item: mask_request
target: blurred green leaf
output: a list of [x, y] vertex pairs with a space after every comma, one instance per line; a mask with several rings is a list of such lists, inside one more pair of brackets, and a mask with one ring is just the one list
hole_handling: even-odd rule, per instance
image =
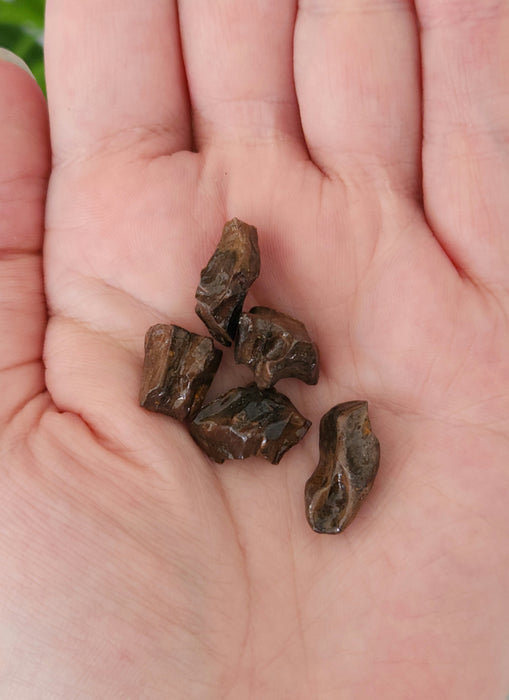
[[45, 0], [0, 0], [0, 46], [8, 49], [14, 52], [26, 62], [34, 74], [41, 87], [45, 92], [43, 49], [43, 33]]
[[44, 21], [44, 14], [45, 0], [0, 0], [0, 23], [26, 26], [30, 25], [35, 29], [43, 30]]

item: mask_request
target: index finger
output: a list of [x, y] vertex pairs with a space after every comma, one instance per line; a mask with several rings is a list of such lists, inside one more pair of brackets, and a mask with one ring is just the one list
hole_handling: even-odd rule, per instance
[[55, 161], [86, 157], [100, 151], [142, 145], [144, 155], [158, 155], [190, 147], [191, 140], [186, 80], [181, 53], [176, 0], [51, 0], [47, 0], [45, 48], [48, 98]]

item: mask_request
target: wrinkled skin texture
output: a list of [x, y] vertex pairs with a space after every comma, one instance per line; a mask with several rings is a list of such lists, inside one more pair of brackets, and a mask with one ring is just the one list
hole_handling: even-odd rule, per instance
[[[53, 162], [48, 191], [43, 261], [40, 255], [50, 154], [44, 101], [30, 77], [13, 65], [0, 63], [0, 208], [1, 438], [0, 696], [33, 700], [118, 698], [297, 699], [503, 698], [509, 688], [509, 530], [507, 498], [509, 492], [508, 153], [508, 3], [491, 0], [416, 0], [420, 32], [410, 2], [308, 0], [288, 2], [230, 0], [179, 2], [180, 42], [175, 7], [169, 0], [48, 0], [45, 38]], [[200, 270], [225, 221], [236, 215], [258, 227], [263, 268], [245, 303], [281, 308], [304, 322], [321, 353], [321, 380], [315, 388], [285, 379], [281, 388], [313, 423], [305, 441], [276, 467], [263, 461], [211, 465], [181, 425], [138, 407], [145, 330], [156, 322], [173, 322], [201, 334], [193, 303]], [[318, 420], [334, 403], [365, 398], [383, 456], [375, 484], [356, 520], [338, 538], [313, 534], [303, 512], [303, 486], [317, 462]], [[237, 384], [236, 368], [217, 378], [219, 392]]]

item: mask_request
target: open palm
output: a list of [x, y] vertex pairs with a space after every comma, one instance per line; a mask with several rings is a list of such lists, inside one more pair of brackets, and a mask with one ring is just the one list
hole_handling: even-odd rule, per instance
[[[162, 0], [48, 0], [46, 43], [52, 162], [41, 265], [44, 201], [50, 161], [45, 104], [31, 80], [12, 64], [0, 65], [2, 174], [0, 283], [1, 437], [0, 696], [15, 698], [229, 698], [501, 698], [509, 686], [509, 544], [509, 419], [508, 176], [509, 16], [507, 2], [435, 0], [368, 2], [262, 0], [180, 1]], [[279, 386], [314, 424], [304, 441], [275, 466], [258, 459], [214, 465], [201, 453], [180, 423], [142, 410], [137, 403], [145, 330], [155, 322], [174, 322], [200, 334], [206, 331], [194, 311], [194, 294], [201, 270], [215, 248], [224, 222], [235, 215], [258, 227], [263, 269], [247, 300], [275, 307], [302, 320], [321, 349], [321, 378], [316, 388], [286, 380]], [[355, 522], [337, 538], [315, 535], [305, 521], [302, 487], [318, 461], [318, 420], [333, 404], [365, 398], [383, 452], [378, 481]], [[227, 352], [213, 392], [248, 380]]]

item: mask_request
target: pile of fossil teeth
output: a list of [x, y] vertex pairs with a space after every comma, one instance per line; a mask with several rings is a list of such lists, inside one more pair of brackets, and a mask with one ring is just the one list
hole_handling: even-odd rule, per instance
[[[145, 339], [145, 357], [139, 403], [148, 410], [165, 414], [186, 423], [194, 440], [207, 455], [220, 464], [226, 459], [243, 459], [257, 455], [277, 464], [286, 452], [303, 438], [311, 425], [286, 396], [273, 387], [282, 378], [296, 378], [308, 384], [317, 384], [319, 376], [319, 354], [303, 323], [282, 312], [258, 305], [244, 313], [243, 306], [249, 288], [261, 273], [257, 229], [235, 218], [225, 224], [219, 244], [203, 271], [196, 294], [196, 311], [214, 338], [227, 347], [235, 342], [235, 361], [252, 369], [255, 381], [247, 386], [233, 388], [204, 406], [204, 400], [221, 361], [222, 351], [215, 347], [211, 338], [192, 333], [176, 325], [156, 324], [147, 331]], [[366, 401], [350, 401], [335, 406], [322, 417], [320, 425], [320, 460], [305, 487], [306, 516], [313, 530], [320, 533], [339, 533], [352, 521], [373, 483], [379, 465], [379, 442], [371, 430]]]

